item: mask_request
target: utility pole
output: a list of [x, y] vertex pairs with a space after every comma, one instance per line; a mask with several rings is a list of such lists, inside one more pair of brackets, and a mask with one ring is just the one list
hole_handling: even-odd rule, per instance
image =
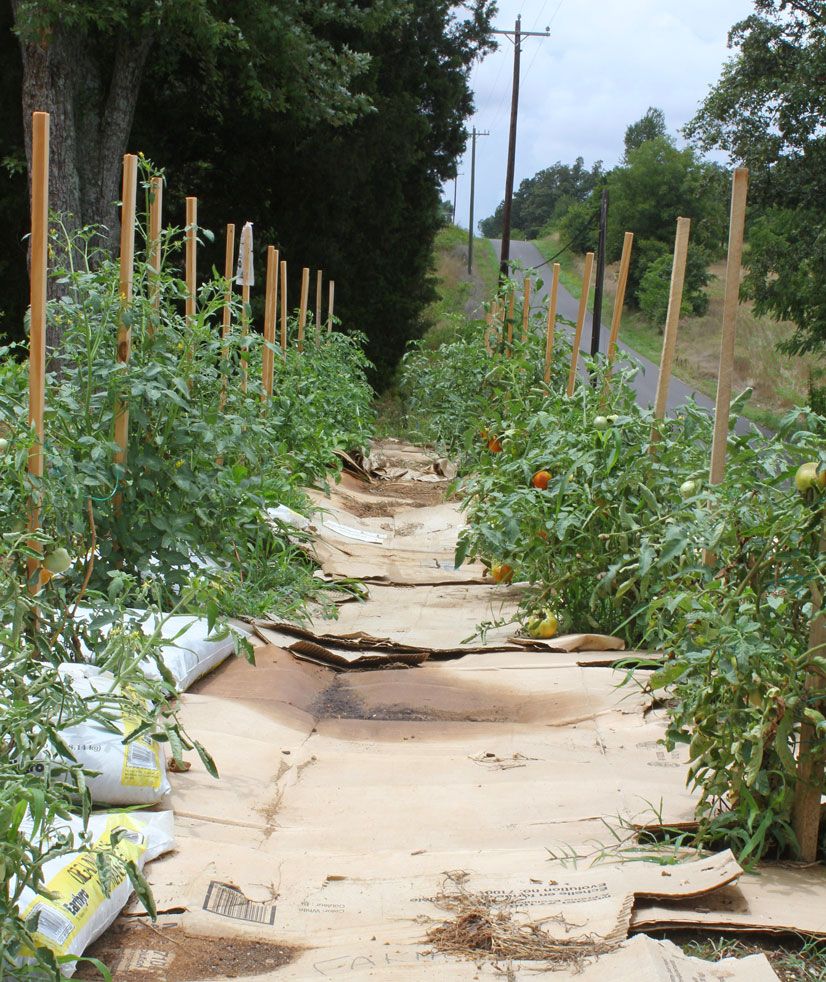
[[463, 176], [463, 173], [458, 173], [458, 171], [454, 179], [454, 191], [452, 211], [452, 223], [455, 224], [455, 220], [457, 201], [458, 179], [459, 176]]
[[594, 295], [594, 306], [592, 320], [592, 329], [590, 353], [593, 358], [598, 354], [600, 337], [604, 279], [608, 204], [608, 189], [603, 189], [601, 200], [596, 279]]
[[476, 140], [478, 137], [491, 135], [486, 131], [480, 132], [473, 126], [472, 135], [471, 168], [469, 219], [468, 258], [468, 274], [472, 273], [473, 250], [474, 234], [474, 212], [475, 178]]
[[495, 30], [491, 33], [505, 36], [512, 40], [514, 47], [514, 57], [512, 95], [507, 168], [503, 214], [503, 227], [500, 257], [500, 277], [504, 278], [508, 277], [508, 269], [510, 246], [511, 215], [514, 179], [519, 91], [521, 40], [527, 37], [548, 37], [550, 33], [548, 26], [544, 32], [522, 32], [521, 27], [521, 15], [517, 17], [514, 31]]

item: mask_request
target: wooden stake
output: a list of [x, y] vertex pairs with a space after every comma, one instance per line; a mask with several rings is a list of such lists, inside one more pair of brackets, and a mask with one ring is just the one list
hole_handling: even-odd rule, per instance
[[[228, 348], [227, 339], [229, 335], [231, 326], [231, 308], [233, 276], [235, 228], [235, 224], [228, 224], [226, 231], [225, 266], [224, 277], [226, 284], [222, 314], [222, 341], [221, 358], [222, 366], [221, 371], [222, 377], [219, 404], [220, 409], [224, 408], [226, 401], [228, 363]], [[223, 460], [219, 459], [217, 463], [221, 464]]]
[[522, 340], [523, 344], [527, 343], [528, 337], [530, 310], [531, 288], [531, 281], [529, 276], [525, 276], [523, 283], [523, 300], [522, 323]]
[[723, 480], [725, 472], [736, 331], [736, 317], [739, 300], [741, 267], [749, 173], [747, 168], [736, 168], [733, 178], [727, 263], [722, 320], [722, 331], [720, 357], [710, 469], [710, 483], [717, 484]]
[[[44, 112], [34, 112], [33, 116], [32, 135], [31, 261], [30, 274], [30, 341], [29, 364], [29, 425], [34, 430], [35, 442], [30, 450], [28, 460], [28, 474], [36, 484], [44, 475], [45, 358], [48, 248], [49, 162], [50, 116]], [[33, 486], [29, 501], [28, 527], [31, 533], [38, 532], [40, 516], [40, 489]], [[35, 595], [40, 589], [42, 572], [41, 561], [32, 557], [27, 562], [28, 591]], [[39, 554], [40, 546], [31, 540], [28, 545]]]
[[[233, 289], [234, 258], [235, 224], [228, 224], [226, 230], [225, 264], [224, 277], [226, 284], [222, 314], [222, 338], [226, 339], [230, 333], [232, 312], [231, 305]], [[226, 347], [223, 352], [226, 356]]]
[[515, 289], [512, 285], [510, 293], [506, 316], [507, 322], [507, 357], [510, 358], [512, 354], [515, 310]]
[[560, 263], [553, 263], [551, 291], [548, 310], [546, 332], [545, 364], [544, 369], [544, 381], [546, 385], [550, 385], [551, 371], [551, 363], [557, 311], [560, 268]]
[[197, 244], [197, 197], [186, 197], [186, 238], [185, 263], [186, 287], [187, 291], [185, 311], [187, 320], [191, 321], [195, 318], [196, 310]]
[[626, 232], [624, 238], [612, 322], [607, 352], [609, 366], [613, 364], [616, 352], [616, 347], [620, 326], [623, 308], [634, 235], [630, 232]]
[[281, 305], [280, 309], [281, 317], [281, 339], [282, 357], [286, 362], [288, 338], [287, 327], [287, 263], [283, 259], [280, 264], [281, 298]]
[[328, 334], [332, 332], [334, 307], [335, 285], [335, 281], [331, 280], [330, 279], [328, 289], [328, 315], [327, 328]]
[[594, 252], [587, 252], [585, 258], [582, 287], [574, 336], [567, 391], [569, 397], [573, 396], [574, 391], [578, 358], [587, 306], [594, 259]]
[[315, 336], [316, 348], [320, 343], [321, 319], [322, 293], [322, 280], [323, 274], [321, 269], [318, 269], [316, 277], [316, 296], [315, 319]]
[[[736, 333], [736, 318], [739, 301], [741, 270], [749, 173], [747, 168], [736, 168], [733, 175], [728, 249], [722, 320], [721, 342], [709, 478], [711, 484], [721, 484], [725, 474]], [[704, 563], [709, 566], [716, 565], [716, 555], [706, 548], [703, 554]]]
[[[156, 313], [160, 306], [160, 279], [162, 255], [162, 245], [161, 240], [162, 220], [163, 180], [159, 175], [151, 178], [150, 187], [149, 244], [149, 264], [151, 268], [150, 294], [151, 304]], [[154, 332], [154, 322], [150, 320], [148, 331], [150, 337]]]
[[[687, 218], [678, 217], [677, 222], [669, 297], [654, 410], [655, 420], [661, 420], [665, 417], [671, 373], [681, 311], [691, 221]], [[659, 439], [659, 430], [655, 423], [651, 436], [651, 447]]]
[[309, 268], [304, 267], [302, 271], [302, 275], [300, 301], [298, 329], [298, 349], [299, 353], [303, 352], [303, 346], [307, 314], [307, 310], [309, 289], [309, 278], [310, 272]]
[[242, 286], [242, 319], [241, 323], [242, 345], [241, 368], [242, 373], [241, 386], [242, 392], [246, 393], [247, 389], [248, 370], [247, 347], [247, 341], [249, 330], [249, 307], [252, 271], [252, 258], [251, 235], [244, 235], [242, 230], [241, 242], [243, 279]]
[[[805, 862], [816, 863], [819, 840], [819, 829], [822, 809], [821, 797], [826, 766], [826, 750], [818, 734], [816, 724], [805, 718], [800, 725], [797, 776], [792, 815], [792, 824], [800, 849], [800, 858]], [[811, 589], [813, 610], [809, 638], [809, 651], [822, 657], [826, 654], [826, 612], [823, 605], [824, 600], [822, 591], [817, 583], [813, 583]], [[807, 673], [804, 684], [804, 691], [808, 697], [823, 689], [822, 675], [815, 669]], [[818, 555], [826, 554], [826, 517], [820, 528]], [[810, 708], [823, 712], [826, 706], [821, 700]]]
[[[125, 316], [132, 301], [135, 234], [135, 217], [137, 174], [137, 155], [126, 154], [123, 161], [123, 173], [120, 248], [120, 284], [121, 318], [118, 336], [117, 362], [127, 364], [131, 355], [131, 321]], [[129, 415], [128, 401], [118, 399], [115, 406], [114, 439], [118, 449], [115, 455], [115, 462], [125, 470], [127, 462]], [[114, 499], [115, 512], [119, 515], [122, 503], [122, 496], [119, 492]]]
[[276, 307], [278, 268], [278, 251], [270, 244], [267, 251], [267, 263], [265, 297], [264, 330], [264, 343], [262, 358], [262, 382], [264, 391], [262, 397], [265, 401], [272, 396], [273, 387], [274, 353], [270, 346], [275, 342]]

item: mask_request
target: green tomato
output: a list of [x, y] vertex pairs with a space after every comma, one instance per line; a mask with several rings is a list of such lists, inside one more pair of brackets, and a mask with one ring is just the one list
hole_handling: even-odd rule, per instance
[[680, 496], [684, 499], [690, 498], [697, 494], [698, 488], [697, 482], [689, 479], [682, 483], [679, 490]]
[[797, 489], [800, 493], [804, 494], [814, 487], [817, 487], [819, 491], [826, 489], [826, 469], [819, 474], [817, 462], [812, 461], [802, 464], [798, 469], [795, 476], [795, 482]]
[[606, 417], [608, 422], [615, 425], [619, 418], [618, 414], [610, 414]]
[[53, 574], [60, 574], [65, 572], [72, 566], [72, 560], [66, 548], [60, 547], [45, 556], [43, 565], [47, 570]]
[[604, 431], [608, 428], [610, 424], [608, 418], [604, 416], [598, 416], [594, 418], [593, 425], [596, 430]]
[[9, 445], [9, 443], [7, 439], [0, 437], [0, 454], [6, 451]]

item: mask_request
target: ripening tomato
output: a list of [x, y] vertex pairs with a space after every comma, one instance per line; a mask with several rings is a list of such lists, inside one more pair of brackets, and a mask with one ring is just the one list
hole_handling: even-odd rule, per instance
[[513, 578], [513, 570], [511, 566], [503, 563], [504, 564], [495, 564], [491, 569], [491, 577], [496, 584], [503, 583], [507, 584], [511, 582]]

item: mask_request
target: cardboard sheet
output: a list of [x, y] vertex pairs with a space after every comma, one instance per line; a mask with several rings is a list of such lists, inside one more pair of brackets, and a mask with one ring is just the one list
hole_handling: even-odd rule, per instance
[[720, 931], [805, 934], [822, 938], [826, 936], [826, 868], [822, 865], [803, 867], [766, 864], [755, 874], [744, 875], [740, 880], [704, 900], [702, 904], [692, 905], [669, 902], [644, 902], [634, 913], [632, 924], [635, 929], [644, 930], [648, 927], [697, 928]]
[[[316, 619], [307, 627], [281, 622], [255, 620], [252, 626], [266, 641], [283, 644], [286, 637], [301, 638], [323, 645], [367, 651], [426, 652], [435, 657], [446, 657], [484, 651], [622, 651], [624, 644], [620, 639], [598, 634], [568, 634], [545, 640], [515, 638], [513, 618], [518, 602], [520, 588], [483, 586], [403, 587], [370, 584], [368, 603], [353, 603], [339, 606], [337, 621]], [[492, 625], [480, 632], [479, 625]]]
[[740, 959], [727, 958], [715, 963], [685, 955], [680, 948], [669, 942], [638, 936], [620, 945], [615, 951], [596, 958], [585, 959], [580, 967], [573, 969], [550, 968], [546, 963], [509, 961], [458, 961], [441, 954], [407, 946], [390, 945], [365, 947], [356, 953], [346, 947], [306, 953], [276, 975], [262, 977], [266, 982], [270, 979], [345, 979], [349, 982], [365, 980], [441, 980], [534, 979], [540, 976], [559, 982], [701, 982], [776, 982], [777, 977], [764, 955], [755, 955]]
[[454, 559], [459, 530], [464, 524], [457, 504], [442, 503], [421, 507], [408, 507], [386, 514], [354, 515], [351, 510], [353, 500], [333, 486], [328, 497], [318, 492], [311, 494], [317, 509], [313, 519], [315, 532], [313, 553], [325, 573], [334, 576], [354, 576], [368, 581], [411, 585], [424, 584], [483, 582], [485, 570], [481, 563], [468, 563], [456, 569]]

